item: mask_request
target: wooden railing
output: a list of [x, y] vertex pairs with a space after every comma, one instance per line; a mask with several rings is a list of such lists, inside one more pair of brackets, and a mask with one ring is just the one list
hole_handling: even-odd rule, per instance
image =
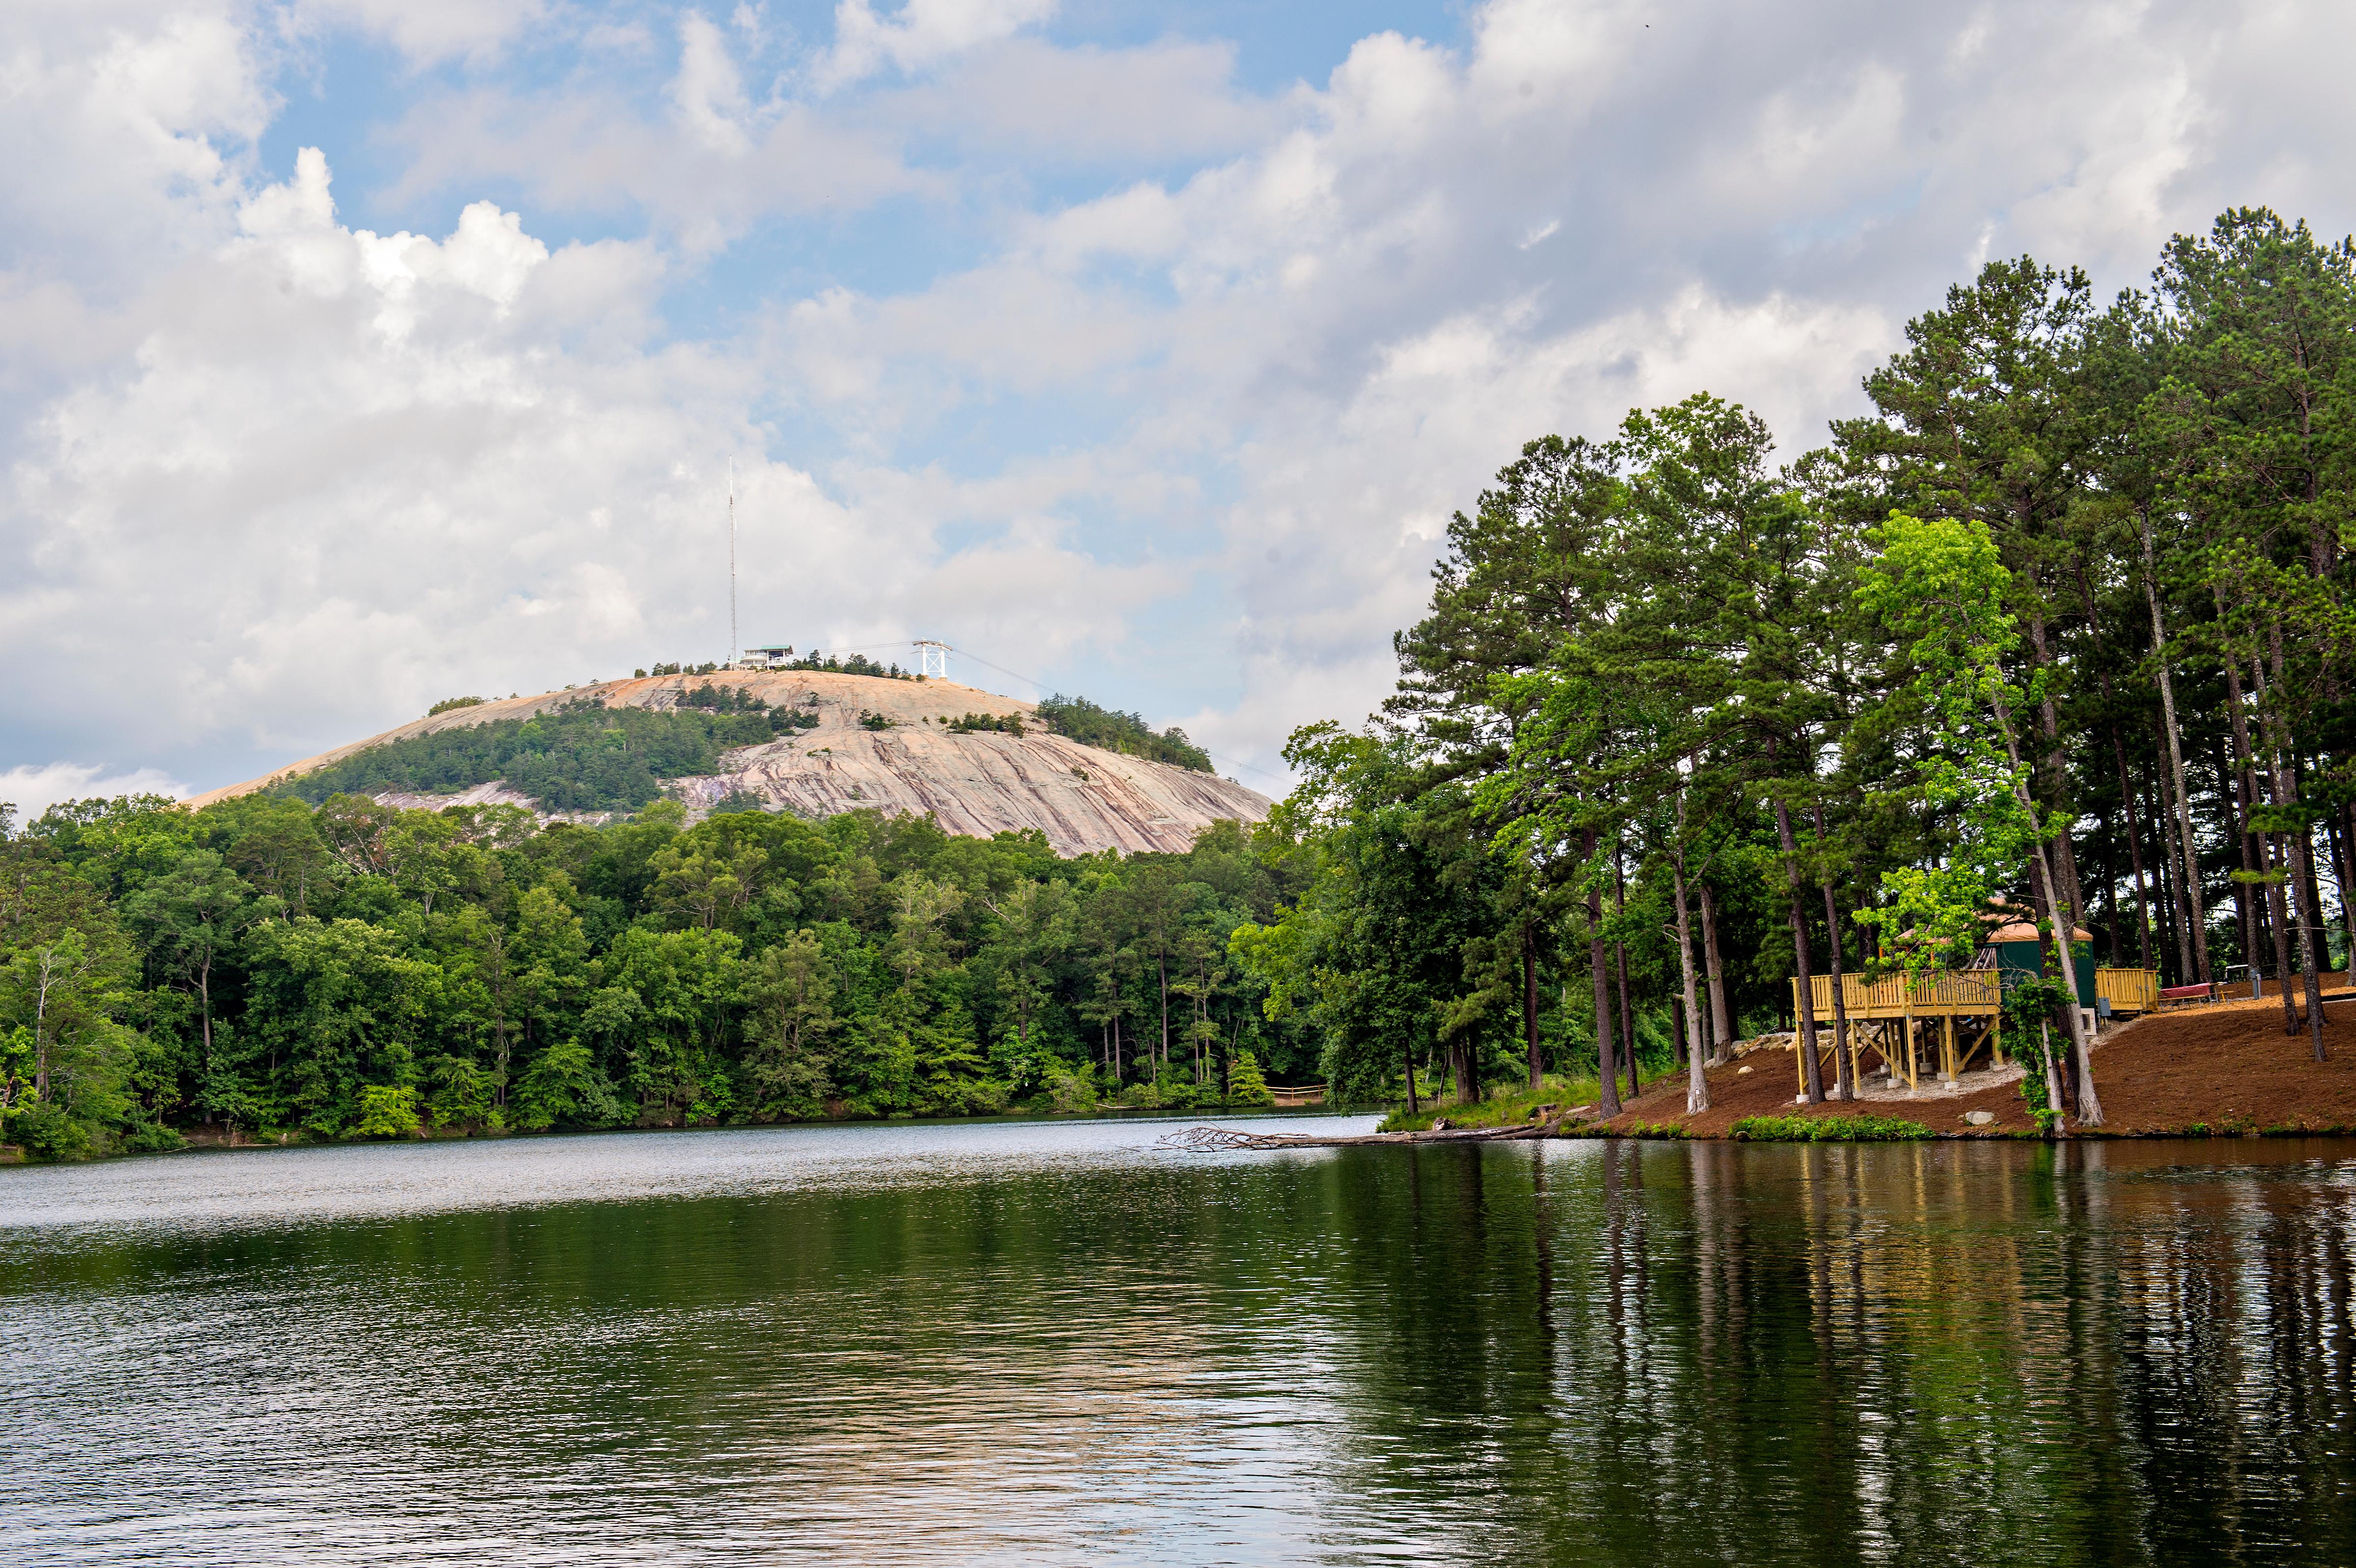
[[[1921, 980], [1901, 974], [1869, 983], [1856, 976], [1842, 976], [1842, 1009], [1851, 1020], [1995, 1013], [2001, 1008], [2000, 976], [1996, 970], [1945, 971]], [[1816, 1022], [1821, 1026], [1830, 1023], [1834, 1014], [1831, 976], [1812, 976], [1812, 998]]]

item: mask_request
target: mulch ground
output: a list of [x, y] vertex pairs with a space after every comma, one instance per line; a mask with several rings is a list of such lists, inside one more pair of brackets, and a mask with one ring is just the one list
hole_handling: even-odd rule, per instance
[[[2327, 1061], [2316, 1063], [2303, 1017], [2297, 1034], [2285, 1035], [2280, 999], [2271, 997], [2177, 1010], [2133, 1020], [2100, 1039], [2093, 1054], [2095, 1084], [2105, 1113], [2104, 1136], [2144, 1136], [2237, 1132], [2356, 1132], [2356, 998], [2324, 1006]], [[2016, 1083], [1947, 1097], [1795, 1105], [1796, 1072], [1792, 1051], [1785, 1048], [1760, 1050], [1708, 1073], [1712, 1109], [1694, 1117], [1685, 1115], [1686, 1082], [1682, 1072], [1658, 1079], [1602, 1130], [1624, 1133], [1667, 1125], [1696, 1138], [1727, 1136], [1736, 1120], [1751, 1115], [1890, 1116], [1922, 1122], [1942, 1135], [2002, 1136], [2034, 1132], [2034, 1124]], [[1996, 1122], [1972, 1128], [1963, 1118], [1973, 1110], [1992, 1112]]]

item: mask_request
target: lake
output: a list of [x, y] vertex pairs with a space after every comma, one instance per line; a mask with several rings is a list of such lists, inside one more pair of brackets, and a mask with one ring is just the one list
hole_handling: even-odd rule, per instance
[[[2356, 1559], [2356, 1144], [2319, 1141], [1818, 1147], [1590, 1142], [1196, 1154], [1158, 1146], [1182, 1121], [827, 1126], [212, 1153], [0, 1173], [0, 1554], [16, 1563], [2315, 1563]], [[1302, 1119], [1254, 1127], [1356, 1131], [1365, 1120]]]

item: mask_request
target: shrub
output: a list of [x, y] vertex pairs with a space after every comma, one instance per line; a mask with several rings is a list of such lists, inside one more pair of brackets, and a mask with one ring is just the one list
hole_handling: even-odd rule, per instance
[[679, 706], [723, 712], [766, 712], [769, 705], [753, 693], [749, 688], [716, 687], [708, 681], [682, 693], [679, 700]]
[[945, 726], [950, 733], [963, 733], [981, 731], [1004, 732], [1022, 738], [1025, 732], [1020, 714], [1001, 715], [969, 712], [959, 717], [945, 720]]
[[486, 699], [477, 696], [466, 696], [444, 699], [434, 704], [428, 710], [428, 717], [452, 710], [483, 704]]
[[1227, 1102], [1231, 1104], [1265, 1106], [1274, 1104], [1274, 1096], [1253, 1053], [1247, 1051], [1237, 1054], [1229, 1067]]
[[91, 1129], [54, 1101], [39, 1101], [6, 1117], [6, 1136], [37, 1157], [58, 1160], [83, 1157], [91, 1151]]
[[408, 1086], [364, 1085], [361, 1090], [361, 1109], [359, 1118], [350, 1131], [357, 1136], [407, 1136], [417, 1133], [419, 1122], [416, 1091]]
[[180, 1133], [157, 1122], [141, 1121], [131, 1125], [120, 1137], [120, 1146], [125, 1152], [135, 1153], [168, 1152], [185, 1147], [185, 1140]]
[[1058, 1113], [1072, 1114], [1093, 1112], [1098, 1108], [1098, 1092], [1093, 1080], [1087, 1073], [1066, 1071], [1050, 1071], [1043, 1086], [1053, 1110]]
[[1762, 1115], [1740, 1118], [1730, 1129], [1734, 1139], [1750, 1141], [1826, 1142], [1914, 1141], [1934, 1136], [1928, 1125], [1906, 1119], [1869, 1115], [1847, 1116]]

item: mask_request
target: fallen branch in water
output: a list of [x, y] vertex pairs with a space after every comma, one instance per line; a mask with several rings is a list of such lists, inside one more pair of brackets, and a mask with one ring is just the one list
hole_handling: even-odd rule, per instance
[[1305, 1135], [1257, 1134], [1235, 1128], [1205, 1125], [1167, 1134], [1158, 1140], [1158, 1147], [1193, 1152], [1205, 1152], [1450, 1142], [1454, 1143], [1526, 1140], [1546, 1136], [1559, 1130], [1559, 1120], [1504, 1127], [1323, 1136]]

